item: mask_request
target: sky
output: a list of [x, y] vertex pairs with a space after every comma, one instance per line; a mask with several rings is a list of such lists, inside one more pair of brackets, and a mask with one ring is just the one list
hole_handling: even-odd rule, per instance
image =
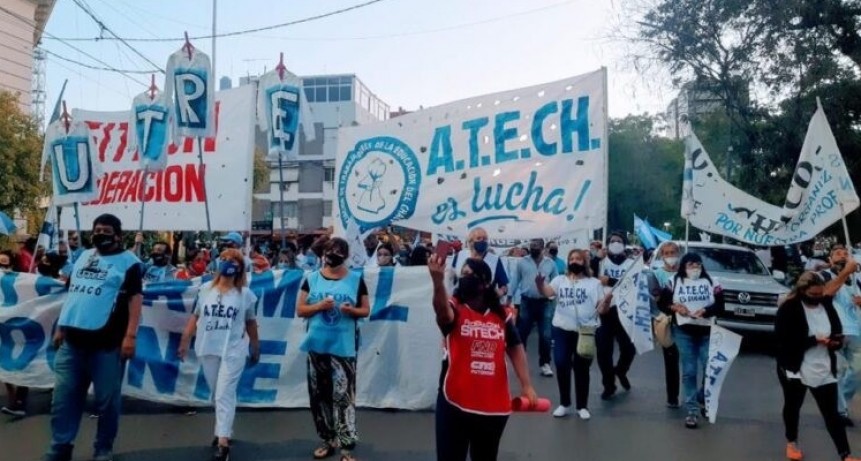
[[[484, 94], [530, 86], [592, 71], [603, 66], [608, 68], [610, 116], [663, 112], [676, 92], [667, 85], [655, 84], [655, 76], [631, 72], [620, 42], [610, 39], [614, 19], [620, 14], [613, 0], [385, 0], [362, 8], [302, 24], [216, 40], [216, 81], [226, 74], [237, 84], [240, 76], [259, 74], [275, 66], [282, 51], [288, 68], [298, 75], [346, 73], [357, 75], [368, 88], [393, 108], [412, 110]], [[212, 0], [88, 0], [84, 1], [107, 27], [123, 38], [165, 38], [210, 34], [212, 27]], [[150, 74], [131, 75], [136, 81], [117, 73], [88, 69], [50, 55], [46, 66], [47, 112], [51, 110], [64, 79], [70, 80], [65, 97], [70, 109], [127, 110], [133, 97], [149, 86]], [[47, 26], [42, 48], [64, 58], [104, 67], [81, 50], [118, 69], [153, 70], [153, 66], [118, 41], [59, 41], [50, 37], [99, 37], [100, 27], [72, 0], [58, 0]], [[360, 4], [367, 0], [221, 0], [217, 2], [217, 32], [223, 33], [284, 23]], [[182, 45], [182, 41], [164, 42], [128, 42], [147, 58], [163, 69], [169, 55]], [[191, 41], [204, 52], [212, 53], [211, 38]], [[156, 83], [163, 88], [163, 74], [157, 74]]]

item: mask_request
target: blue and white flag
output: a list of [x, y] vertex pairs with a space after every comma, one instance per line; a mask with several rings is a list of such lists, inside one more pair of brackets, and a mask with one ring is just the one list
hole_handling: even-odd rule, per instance
[[642, 257], [639, 257], [627, 271], [612, 290], [613, 297], [612, 301], [617, 307], [617, 312], [620, 322], [633, 343], [638, 354], [642, 354], [654, 349], [651, 316], [651, 297], [648, 286], [647, 268]]
[[267, 134], [267, 154], [269, 159], [276, 160], [280, 157], [286, 160], [294, 160], [298, 157], [300, 142], [300, 128], [304, 134], [307, 142], [315, 139], [313, 115], [302, 89], [301, 79], [285, 69], [277, 69], [262, 75], [258, 83], [257, 108], [258, 124], [261, 130]]
[[673, 238], [671, 234], [654, 227], [648, 221], [646, 218], [645, 222], [649, 227], [652, 233], [655, 237], [659, 243], [672, 240]]
[[50, 202], [47, 208], [46, 215], [41, 227], [38, 237], [36, 247], [41, 246], [46, 249], [50, 249], [55, 247], [54, 243], [56, 234], [56, 220], [57, 216], [56, 207]]
[[57, 120], [49, 125], [46, 131], [42, 158], [51, 160], [53, 176], [53, 205], [60, 206], [91, 201], [98, 198], [97, 180], [101, 174], [95, 143], [85, 123], [80, 121], [71, 121], [68, 132], [63, 121]]
[[634, 215], [634, 230], [642, 245], [646, 249], [652, 249], [657, 247], [658, 241], [655, 235], [653, 234], [651, 226], [636, 215]]
[[130, 111], [128, 144], [127, 151], [132, 152], [138, 150], [142, 168], [146, 171], [159, 171], [164, 169], [167, 163], [167, 152], [170, 141], [170, 101], [168, 93], [157, 91], [153, 92], [149, 90], [135, 97]]
[[173, 141], [177, 144], [181, 137], [208, 137], [215, 134], [215, 88], [210, 59], [206, 54], [194, 48], [189, 51], [185, 46], [169, 57], [166, 67], [165, 94], [172, 100], [173, 114], [171, 120]]
[[18, 227], [14, 223], [14, 221], [6, 214], [0, 211], [0, 234], [5, 235], [10, 235], [14, 234]]

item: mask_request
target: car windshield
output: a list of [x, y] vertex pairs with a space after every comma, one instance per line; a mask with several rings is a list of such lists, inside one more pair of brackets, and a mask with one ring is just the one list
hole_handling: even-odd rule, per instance
[[711, 272], [718, 272], [760, 275], [770, 275], [765, 266], [753, 252], [718, 248], [691, 248], [690, 251], [697, 253], [702, 257], [706, 271]]

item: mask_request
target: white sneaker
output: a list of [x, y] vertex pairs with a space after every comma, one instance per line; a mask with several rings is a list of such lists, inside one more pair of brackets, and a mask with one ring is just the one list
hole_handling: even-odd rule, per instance
[[558, 418], [565, 417], [573, 413], [570, 406], [565, 406], [561, 405], [556, 408], [552, 414], [553, 414], [553, 416]]
[[588, 409], [584, 408], [577, 410], [578, 417], [582, 420], [588, 420], [591, 418], [591, 414]]
[[542, 376], [547, 377], [552, 377], [554, 374], [550, 364], [545, 364], [540, 367], [540, 372]]

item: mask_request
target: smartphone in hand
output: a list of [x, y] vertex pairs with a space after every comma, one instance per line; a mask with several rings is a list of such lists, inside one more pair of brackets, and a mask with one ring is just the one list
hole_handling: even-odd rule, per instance
[[436, 245], [435, 252], [436, 256], [443, 262], [445, 262], [452, 248], [452, 244], [450, 242], [443, 240], [439, 240]]

